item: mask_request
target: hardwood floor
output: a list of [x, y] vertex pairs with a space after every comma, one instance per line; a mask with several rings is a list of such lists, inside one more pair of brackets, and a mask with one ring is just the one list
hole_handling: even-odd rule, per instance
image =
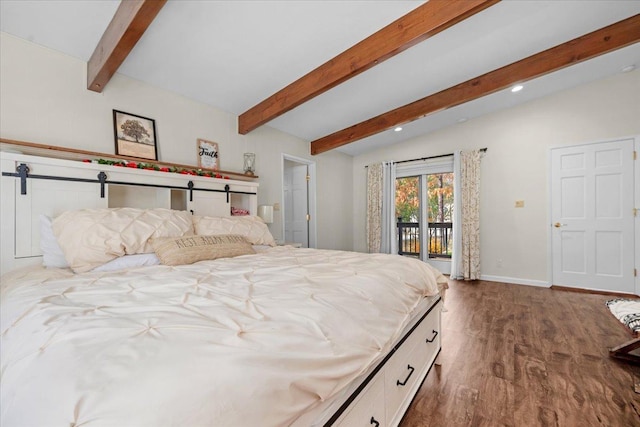
[[640, 378], [640, 367], [609, 358], [608, 349], [629, 340], [631, 336], [608, 311], [604, 302], [613, 297], [491, 282], [465, 282], [452, 280], [446, 296], [443, 320], [442, 365], [432, 369], [402, 422], [400, 427], [440, 426], [640, 426], [640, 394], [634, 393], [634, 382]]

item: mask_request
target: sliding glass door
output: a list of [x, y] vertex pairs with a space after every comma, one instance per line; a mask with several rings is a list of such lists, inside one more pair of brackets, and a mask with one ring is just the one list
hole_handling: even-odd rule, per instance
[[427, 229], [428, 251], [429, 262], [441, 271], [448, 273], [450, 272], [450, 264], [453, 246], [452, 234], [453, 218], [453, 173], [426, 174], [427, 183], [428, 219]]
[[411, 177], [396, 178], [396, 215], [398, 227], [398, 250], [400, 255], [422, 258], [421, 253], [421, 240], [420, 227], [421, 207], [420, 200], [421, 176], [413, 176]]
[[398, 247], [400, 255], [415, 257], [427, 262], [446, 274], [450, 274], [450, 264], [453, 246], [452, 232], [453, 220], [453, 181], [452, 162], [441, 163], [434, 165], [421, 165], [419, 169], [414, 166], [398, 170], [398, 177], [396, 181], [396, 212], [398, 235]]

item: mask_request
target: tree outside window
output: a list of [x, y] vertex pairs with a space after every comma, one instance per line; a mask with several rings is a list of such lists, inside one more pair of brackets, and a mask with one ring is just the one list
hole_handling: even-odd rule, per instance
[[[453, 214], [453, 173], [443, 173], [441, 174], [431, 174], [427, 175], [428, 194], [428, 222], [452, 222]], [[420, 203], [419, 198], [419, 177], [414, 177], [398, 178], [396, 181], [396, 217], [401, 218], [403, 222], [418, 222], [419, 210]]]
[[441, 174], [433, 174], [427, 175], [429, 206], [428, 217], [430, 222], [452, 222], [453, 214], [453, 173], [443, 173]]
[[396, 181], [396, 218], [401, 218], [402, 222], [418, 222], [419, 210], [419, 177], [407, 177], [405, 178], [398, 178]]
[[[428, 229], [427, 239], [429, 244], [429, 257], [451, 255], [451, 248], [449, 244], [451, 224], [453, 220], [453, 173], [427, 174], [427, 195], [428, 199], [425, 207], [428, 215], [428, 222], [434, 225]], [[420, 232], [416, 225], [419, 221], [420, 203], [420, 176], [400, 178], [396, 179], [396, 217], [402, 223], [416, 223], [412, 226], [408, 224], [403, 226], [401, 252], [410, 253], [420, 252]]]

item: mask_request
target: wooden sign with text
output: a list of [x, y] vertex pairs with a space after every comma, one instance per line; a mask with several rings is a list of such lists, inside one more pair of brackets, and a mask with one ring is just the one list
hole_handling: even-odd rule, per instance
[[218, 144], [214, 142], [201, 139], [197, 139], [198, 161], [198, 167], [201, 168], [215, 170], [219, 170], [220, 165], [219, 162], [219, 151]]

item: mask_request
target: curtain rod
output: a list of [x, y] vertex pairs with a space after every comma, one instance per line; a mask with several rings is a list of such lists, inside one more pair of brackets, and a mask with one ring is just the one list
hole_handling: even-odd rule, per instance
[[[455, 153], [452, 153], [448, 154], [438, 155], [426, 157], [413, 159], [397, 161], [395, 162], [396, 164], [417, 161], [422, 161], [439, 158], [453, 156], [454, 154]], [[487, 150], [487, 148], [483, 148], [478, 151], [484, 152], [488, 151]]]
[[[397, 164], [409, 162], [418, 161], [423, 161], [433, 159], [447, 157], [452, 156], [455, 154], [453, 153], [449, 153], [451, 154], [446, 154], [431, 156], [427, 157], [404, 160], [393, 162]], [[479, 149], [480, 152], [487, 152], [487, 147]], [[365, 168], [369, 167], [365, 164]]]

